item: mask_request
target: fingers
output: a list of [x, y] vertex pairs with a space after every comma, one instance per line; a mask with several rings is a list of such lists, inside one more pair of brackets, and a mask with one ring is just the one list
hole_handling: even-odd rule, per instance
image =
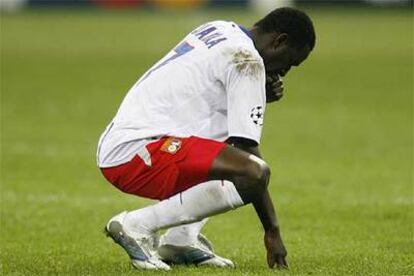
[[288, 267], [289, 267], [285, 257], [280, 255], [268, 254], [267, 256], [267, 260], [269, 268], [274, 268], [274, 267], [276, 263], [276, 268], [281, 269], [288, 269]]
[[274, 256], [275, 255], [270, 252], [268, 252], [267, 257], [267, 261], [269, 268], [273, 268], [275, 264], [276, 261], [274, 257]]
[[284, 265], [287, 270], [289, 267], [289, 265], [287, 261], [286, 262], [286, 258], [284, 258]]
[[269, 254], [267, 260], [269, 268], [274, 268], [275, 264], [277, 269], [288, 269], [288, 264], [285, 258], [286, 257], [279, 256], [275, 258], [272, 254]]
[[277, 81], [272, 84], [272, 91], [277, 98], [280, 99], [283, 95], [283, 90], [284, 90], [283, 86], [283, 82], [280, 80]]
[[271, 82], [276, 81], [276, 80], [281, 79], [280, 75], [276, 74], [266, 74], [266, 80], [267, 82]]
[[266, 83], [272, 83], [273, 82], [273, 78], [269, 75], [266, 75]]
[[267, 231], [265, 233], [264, 239], [265, 247], [267, 251], [267, 261], [269, 268], [273, 268], [276, 264], [277, 269], [286, 269], [288, 268], [288, 264], [286, 260], [287, 252], [284, 246], [281, 238], [279, 232], [275, 232]]
[[266, 75], [266, 90], [267, 102], [270, 102], [280, 100], [283, 96], [283, 89], [284, 91], [283, 84], [283, 80], [277, 75], [272, 76], [270, 75]]
[[270, 87], [270, 91], [269, 91], [268, 95], [271, 99], [278, 100], [282, 98], [283, 96], [283, 92], [284, 90], [283, 85], [279, 84], [280, 83], [275, 83]]
[[286, 269], [288, 268], [288, 264], [285, 258], [286, 257], [280, 256], [277, 259], [276, 264], [277, 262], [277, 268], [280, 269]]

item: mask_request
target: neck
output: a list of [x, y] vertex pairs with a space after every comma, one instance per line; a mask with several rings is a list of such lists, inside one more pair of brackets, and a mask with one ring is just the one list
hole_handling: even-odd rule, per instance
[[257, 49], [260, 55], [262, 55], [262, 50], [263, 52], [264, 46], [261, 37], [261, 33], [257, 27], [251, 27], [253, 28], [249, 28], [249, 32], [250, 31], [252, 35], [252, 39], [256, 49]]

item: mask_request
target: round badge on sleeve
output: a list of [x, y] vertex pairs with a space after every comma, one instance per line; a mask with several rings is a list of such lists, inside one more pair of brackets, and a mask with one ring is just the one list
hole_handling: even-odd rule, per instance
[[253, 122], [253, 123], [259, 126], [263, 126], [264, 110], [262, 106], [255, 106], [255, 107], [251, 109], [250, 119], [251, 118]]
[[179, 138], [173, 137], [169, 137], [163, 144], [160, 149], [165, 152], [169, 153], [170, 154], [176, 154], [181, 147], [182, 145], [182, 140]]

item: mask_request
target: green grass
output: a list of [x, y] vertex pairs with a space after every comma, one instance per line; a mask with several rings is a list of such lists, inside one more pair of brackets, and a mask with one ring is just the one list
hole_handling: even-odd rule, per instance
[[[236, 271], [178, 266], [170, 274], [219, 274], [253, 275], [274, 273], [288, 275], [414, 275], [413, 135], [413, 42], [412, 13], [399, 10], [310, 10], [318, 32], [317, 48], [304, 66], [293, 70], [285, 80], [286, 92], [284, 100], [268, 108], [261, 150], [272, 169], [271, 192], [277, 207], [291, 267], [287, 272], [272, 272], [266, 268], [260, 223], [250, 206], [211, 219], [204, 232], [214, 242], [217, 252], [234, 260], [237, 265]], [[241, 11], [178, 13], [132, 13], [72, 10], [64, 12], [34, 11], [1, 18], [1, 266], [5, 275], [67, 274], [86, 275], [131, 275], [141, 273], [130, 267], [126, 254], [101, 234], [102, 227], [113, 214], [125, 209], [132, 209], [147, 205], [149, 201], [122, 194], [105, 182], [95, 165], [95, 149], [98, 137], [114, 114], [126, 91], [144, 71], [196, 25], [212, 19], [223, 18], [250, 25], [258, 16]]]

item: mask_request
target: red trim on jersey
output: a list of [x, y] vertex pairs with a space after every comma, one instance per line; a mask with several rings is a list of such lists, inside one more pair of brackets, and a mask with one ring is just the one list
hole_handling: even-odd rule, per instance
[[168, 198], [193, 186], [208, 180], [208, 174], [213, 161], [226, 145], [225, 143], [193, 136], [188, 138], [165, 137], [146, 146], [151, 156], [152, 165], [150, 167], [146, 165], [139, 156], [135, 156], [132, 160], [127, 163], [115, 167], [107, 168], [101, 168], [102, 173], [108, 181], [123, 192], [136, 195], [147, 198], [162, 200]]

